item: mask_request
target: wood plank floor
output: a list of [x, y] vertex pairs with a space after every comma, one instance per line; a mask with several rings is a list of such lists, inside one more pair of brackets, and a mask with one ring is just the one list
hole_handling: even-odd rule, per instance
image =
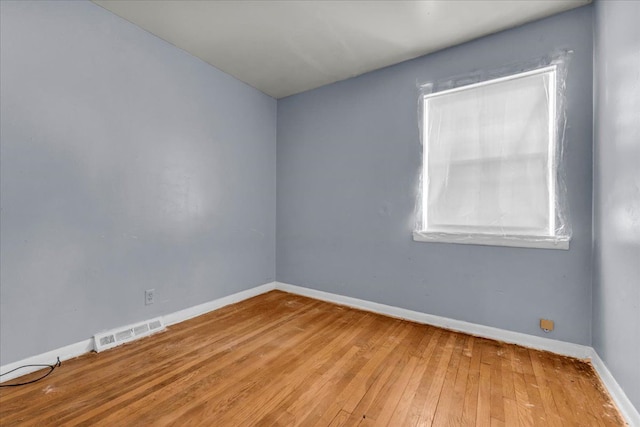
[[93, 353], [65, 362], [43, 381], [21, 387], [0, 388], [0, 426], [56, 425], [154, 426], [173, 425], [240, 426], [445, 426], [616, 426], [625, 425], [590, 365], [582, 361], [322, 302], [277, 291], [268, 293], [170, 327], [168, 331], [98, 354]]

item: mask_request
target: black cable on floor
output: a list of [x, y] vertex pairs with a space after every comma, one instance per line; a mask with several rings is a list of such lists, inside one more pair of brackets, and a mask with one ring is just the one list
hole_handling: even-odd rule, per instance
[[26, 365], [18, 367], [0, 375], [1, 376], [6, 375], [17, 370], [29, 367], [47, 367], [51, 369], [43, 376], [33, 380], [27, 382], [11, 384], [0, 384], [0, 387], [12, 387], [21, 386], [34, 383], [43, 379], [52, 373], [55, 368], [61, 366], [61, 362], [58, 356], [56, 363], [52, 365], [42, 364], [34, 364]]

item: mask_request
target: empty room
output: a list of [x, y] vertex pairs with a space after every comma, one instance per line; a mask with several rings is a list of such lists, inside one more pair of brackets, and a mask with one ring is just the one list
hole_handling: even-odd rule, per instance
[[640, 0], [432, 0], [414, 1], [0, 0], [0, 426], [571, 426], [640, 426], [640, 10]]

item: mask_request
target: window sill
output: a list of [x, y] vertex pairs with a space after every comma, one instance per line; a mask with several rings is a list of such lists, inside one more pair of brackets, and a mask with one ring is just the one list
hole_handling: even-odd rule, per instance
[[488, 234], [462, 234], [418, 231], [413, 231], [413, 240], [418, 242], [441, 243], [471, 244], [476, 245], [499, 246], [529, 248], [553, 249], [568, 250], [569, 248], [570, 238], [565, 236], [560, 237], [540, 236], [521, 236], [509, 235], [511, 236]]

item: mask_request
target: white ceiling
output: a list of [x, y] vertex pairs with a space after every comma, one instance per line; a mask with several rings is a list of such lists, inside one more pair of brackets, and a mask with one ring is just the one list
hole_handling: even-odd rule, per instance
[[587, 4], [591, 0], [501, 0], [355, 1], [287, 1], [115, 0], [93, 0], [99, 5], [273, 97], [280, 98], [364, 73], [573, 8]]

